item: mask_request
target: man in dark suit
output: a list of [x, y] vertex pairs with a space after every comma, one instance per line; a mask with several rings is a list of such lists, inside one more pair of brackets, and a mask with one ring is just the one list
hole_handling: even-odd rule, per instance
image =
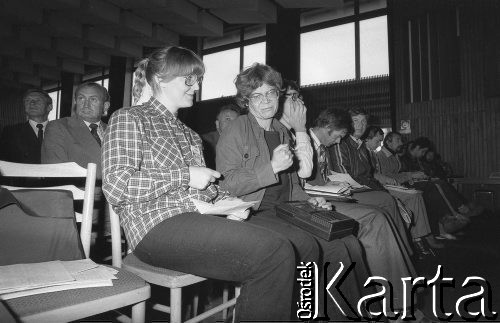
[[67, 117], [52, 121], [48, 123], [44, 141], [42, 147], [41, 157], [42, 163], [50, 163], [75, 162], [83, 167], [87, 167], [88, 162], [97, 164], [97, 177], [101, 179], [101, 141], [103, 140], [106, 124], [101, 121], [101, 117], [106, 114], [110, 104], [110, 98], [106, 89], [102, 86], [96, 83], [89, 83], [80, 84], [75, 91], [75, 113], [72, 117]]
[[52, 99], [45, 91], [37, 89], [30, 89], [23, 95], [23, 103], [28, 121], [18, 124], [5, 127], [0, 140], [0, 160], [4, 160], [13, 162], [39, 164], [40, 162], [40, 150], [46, 126], [48, 122], [48, 115], [52, 108]]

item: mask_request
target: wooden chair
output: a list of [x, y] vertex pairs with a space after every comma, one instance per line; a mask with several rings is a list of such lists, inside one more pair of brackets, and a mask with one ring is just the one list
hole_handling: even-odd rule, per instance
[[[151, 266], [141, 261], [131, 252], [122, 259], [121, 240], [121, 229], [118, 216], [109, 203], [108, 205], [111, 225], [112, 247], [112, 259], [113, 266], [123, 268], [139, 276], [151, 284], [162, 286], [170, 289], [170, 306], [159, 304], [154, 304], [152, 308], [170, 314], [170, 323], [180, 323], [182, 320], [182, 288], [207, 280], [206, 278], [158, 267]], [[193, 323], [198, 322], [219, 312], [223, 312], [223, 319], [226, 318], [228, 308], [235, 305], [240, 290], [238, 286], [235, 290], [235, 297], [229, 300], [227, 288], [224, 289], [222, 304], [198, 315], [196, 313], [198, 302], [196, 296], [193, 305], [193, 317], [184, 323]]]
[[[132, 315], [131, 322], [136, 323], [145, 323], [145, 302], [150, 296], [150, 286], [142, 279], [126, 271], [120, 269], [117, 275], [118, 279], [113, 280], [113, 286], [107, 287], [86, 288], [49, 293], [11, 299], [3, 303], [23, 322], [64, 322], [77, 320], [94, 315], [132, 305]], [[94, 192], [96, 177], [96, 164], [90, 163], [86, 169], [74, 163], [46, 164], [23, 164], [0, 161], [0, 172], [3, 177], [53, 178], [85, 178], [85, 190], [70, 185], [47, 187], [29, 187], [29, 189], [62, 189], [72, 191], [74, 200], [83, 200], [83, 210], [81, 216], [77, 216], [77, 220], [81, 219], [80, 236], [85, 257], [89, 257], [91, 238], [91, 232], [94, 197]], [[2, 186], [10, 190], [27, 189], [24, 187]]]

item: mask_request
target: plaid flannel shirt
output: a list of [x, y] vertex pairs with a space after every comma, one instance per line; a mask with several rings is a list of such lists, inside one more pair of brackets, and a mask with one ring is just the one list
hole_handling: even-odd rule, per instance
[[190, 180], [189, 166], [205, 166], [200, 136], [175, 117], [167, 108], [154, 98], [142, 105], [129, 108], [123, 108], [115, 112], [110, 120], [104, 139], [102, 150], [103, 180], [103, 190], [108, 201], [113, 206], [119, 217], [132, 251], [147, 233], [163, 220], [182, 213], [197, 211], [190, 198], [207, 202], [216, 201], [230, 195], [213, 184], [204, 190], [198, 190], [187, 186]]

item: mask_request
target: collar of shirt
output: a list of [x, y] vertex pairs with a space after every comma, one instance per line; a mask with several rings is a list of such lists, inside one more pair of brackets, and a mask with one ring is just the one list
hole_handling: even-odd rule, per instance
[[38, 130], [37, 126], [38, 124], [42, 124], [43, 126], [43, 131], [45, 131], [48, 120], [43, 122], [39, 123], [30, 119], [28, 120], [30, 125], [34, 131], [37, 136], [38, 134]]
[[160, 101], [153, 97], [151, 97], [147, 103], [152, 109], [153, 110], [159, 114], [165, 117], [168, 121], [177, 120], [177, 117], [168, 110], [168, 108], [163, 105]]
[[[95, 122], [93, 123], [98, 125], [97, 132], [98, 135], [101, 140], [103, 140], [103, 129], [101, 123], [101, 121], [97, 122]], [[84, 120], [82, 120], [86, 125], [90, 132], [90, 124], [92, 124], [92, 122], [88, 122]]]
[[92, 124], [93, 123], [98, 125], [97, 131], [99, 132], [101, 128], [101, 121], [97, 122], [88, 122], [84, 120], [83, 120], [87, 127], [88, 128], [90, 129], [90, 124]]
[[312, 138], [314, 145], [315, 150], [318, 151], [321, 144], [320, 140], [317, 137], [314, 132], [312, 128], [309, 131], [310, 137]]
[[355, 144], [357, 144], [357, 149], [359, 149], [363, 143], [363, 141], [361, 139], [357, 138], [352, 135], [350, 135], [350, 137]]
[[393, 153], [385, 147], [382, 147], [381, 150], [385, 155], [387, 157], [389, 157], [393, 155]]

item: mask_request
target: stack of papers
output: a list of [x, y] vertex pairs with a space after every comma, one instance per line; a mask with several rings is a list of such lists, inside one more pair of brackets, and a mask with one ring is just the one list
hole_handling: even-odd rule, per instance
[[112, 280], [116, 278], [117, 271], [112, 268], [96, 264], [91, 259], [84, 259], [73, 261], [54, 261], [39, 263], [19, 264], [4, 266], [0, 266], [0, 299], [8, 299], [38, 294], [72, 289], [92, 287], [113, 286]]
[[218, 201], [214, 204], [194, 199], [191, 199], [201, 214], [226, 215], [238, 214], [243, 212], [257, 203], [257, 201], [244, 202], [244, 201], [238, 198], [227, 198]]
[[329, 180], [335, 183], [346, 183], [350, 185], [353, 189], [367, 188], [367, 186], [362, 185], [355, 181], [349, 174], [345, 173], [341, 173], [331, 172], [332, 173], [328, 177]]
[[335, 183], [328, 183], [324, 185], [311, 185], [307, 183], [305, 183], [304, 188], [305, 192], [312, 195], [338, 196], [345, 196], [348, 191], [349, 191], [350, 187], [351, 186], [343, 184]]

